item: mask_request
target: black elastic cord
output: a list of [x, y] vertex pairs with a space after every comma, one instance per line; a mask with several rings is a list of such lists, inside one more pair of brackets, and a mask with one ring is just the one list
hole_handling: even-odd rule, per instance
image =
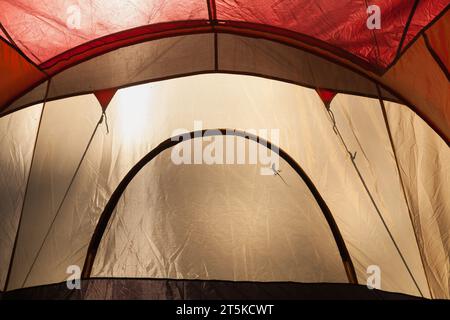
[[30, 180], [32, 172], [36, 151], [36, 147], [38, 142], [40, 132], [44, 113], [47, 100], [49, 92], [51, 82], [51, 78], [47, 81], [47, 85], [42, 107], [38, 126], [35, 138], [32, 155], [30, 166], [28, 173], [27, 181], [25, 186], [25, 190], [22, 202], [22, 205], [20, 214], [16, 233], [12, 251], [6, 279], [5, 284], [5, 291], [7, 291], [9, 286], [10, 277], [15, 256], [20, 231], [21, 227], [25, 204], [27, 198]]
[[49, 227], [39, 248], [36, 254], [27, 274], [24, 280], [23, 279], [22, 287], [24, 286], [30, 275], [39, 256], [43, 248], [57, 218], [59, 214], [73, 184], [81, 166], [84, 159], [88, 151], [92, 141], [95, 135], [100, 124], [102, 123], [104, 114], [103, 113], [95, 128], [89, 140], [80, 160], [74, 173], [69, 184], [61, 201]]
[[109, 129], [107, 116], [105, 111], [103, 110], [101, 119], [100, 119], [99, 123], [100, 125], [103, 121], [104, 120], [105, 120], [105, 124], [107, 132], [108, 135], [109, 133]]
[[326, 109], [329, 114], [333, 125], [333, 130], [339, 138], [347, 153], [355, 170], [369, 197], [376, 211], [396, 249], [400, 257], [421, 296], [423, 297], [422, 291], [420, 289], [402, 253], [384, 219], [379, 208], [378, 207], [358, 167], [355, 160], [356, 156], [356, 152], [352, 153], [348, 148], [339, 130], [333, 113], [330, 107]]
[[379, 102], [387, 132], [394, 157], [401, 187], [403, 196], [407, 207], [410, 220], [411, 224], [414, 234], [417, 246], [425, 276], [430, 295], [433, 299], [432, 291], [430, 287], [427, 273], [425, 269], [425, 264], [423, 260], [423, 255], [419, 245], [417, 232], [413, 222], [413, 216], [411, 206], [408, 200], [406, 193], [405, 185], [403, 179], [401, 172], [396, 149], [393, 140], [392, 133], [390, 127], [384, 102], [381, 96], [381, 89], [377, 84], [377, 89], [379, 96]]

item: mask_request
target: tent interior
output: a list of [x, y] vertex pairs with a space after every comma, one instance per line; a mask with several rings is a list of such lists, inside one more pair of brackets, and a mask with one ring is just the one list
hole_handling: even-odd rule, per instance
[[[175, 299], [246, 298], [410, 299], [417, 298], [450, 299], [450, 83], [449, 79], [450, 25], [449, 1], [379, 1], [384, 28], [366, 29], [367, 1], [197, 1], [74, 1], [17, 1], [0, 1], [0, 263], [0, 299]], [[71, 290], [65, 284], [74, 266], [79, 268], [82, 290]], [[381, 276], [378, 288], [371, 290], [366, 287], [374, 269]], [[70, 29], [65, 19], [80, 14], [80, 24]], [[272, 165], [273, 155], [279, 161], [275, 170]]]

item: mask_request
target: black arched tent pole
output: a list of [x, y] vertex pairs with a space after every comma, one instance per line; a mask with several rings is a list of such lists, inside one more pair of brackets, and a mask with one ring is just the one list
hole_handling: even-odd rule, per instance
[[90, 241], [82, 272], [82, 278], [86, 279], [90, 278], [92, 269], [96, 256], [97, 252], [107, 226], [119, 200], [129, 184], [142, 168], [163, 151], [183, 142], [199, 137], [223, 135], [229, 135], [241, 137], [261, 144], [270, 149], [278, 152], [279, 156], [287, 162], [296, 172], [308, 187], [320, 207], [329, 226], [339, 251], [349, 283], [358, 284], [355, 270], [345, 243], [330, 210], [324, 200], [311, 180], [296, 161], [287, 153], [277, 146], [271, 144], [270, 142], [255, 135], [244, 131], [231, 129], [215, 129], [213, 130], [201, 130], [183, 134], [165, 140], [143, 157], [140, 161], [135, 164], [119, 184], [111, 196], [100, 217]]

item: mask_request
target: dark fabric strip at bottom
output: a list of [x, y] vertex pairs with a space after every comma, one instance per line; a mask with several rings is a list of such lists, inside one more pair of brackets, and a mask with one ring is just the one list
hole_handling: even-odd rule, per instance
[[81, 281], [81, 289], [70, 290], [65, 282], [56, 284], [20, 289], [0, 294], [0, 298], [5, 300], [28, 299], [36, 300], [51, 299], [64, 300], [68, 299], [77, 300], [107, 300], [111, 299], [118, 300], [130, 299], [137, 300], [147, 299], [170, 300], [283, 300], [332, 300], [336, 299], [343, 300], [359, 299], [364, 300], [391, 300], [420, 299], [415, 297], [397, 293], [392, 293], [380, 290], [370, 290], [366, 286], [349, 284], [313, 283], [273, 282], [242, 282], [207, 280], [192, 280], [109, 278], [95, 278]]

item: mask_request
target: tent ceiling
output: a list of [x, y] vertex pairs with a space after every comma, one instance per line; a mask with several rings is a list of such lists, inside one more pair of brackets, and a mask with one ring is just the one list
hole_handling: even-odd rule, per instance
[[[366, 26], [368, 2], [364, 0], [340, 1], [331, 0], [309, 1], [305, 0], [289, 1], [264, 0], [248, 1], [229, 1], [221, 0], [211, 1], [199, 0], [183, 1], [177, 0], [101, 1], [77, 2], [46, 0], [42, 1], [19, 0], [17, 1], [0, 1], [0, 20], [11, 37], [20, 49], [38, 65], [66, 51], [100, 37], [137, 27], [179, 21], [197, 21], [203, 25], [210, 19], [217, 19], [219, 24], [239, 25], [246, 24], [254, 29], [269, 29], [273, 32], [291, 32], [327, 47], [331, 50], [344, 51], [355, 58], [384, 69], [394, 60], [399, 45], [406, 46], [420, 30], [433, 20], [448, 4], [449, 0], [421, 1], [404, 1], [400, 0], [376, 1], [383, 15], [383, 28], [376, 30], [369, 30]], [[79, 17], [79, 24], [70, 21]], [[406, 31], [411, 16], [411, 27]], [[405, 31], [405, 38], [402, 44], [402, 36]]]
[[[365, 25], [368, 18], [367, 6], [371, 5], [371, 1], [308, 1], [304, 0], [288, 1], [259, 1], [246, 2], [215, 0], [170, 1], [164, 0], [102, 1], [78, 2], [48, 0], [40, 1], [21, 0], [17, 1], [0, 1], [0, 72], [5, 76], [0, 79], [0, 108], [2, 116], [19, 106], [15, 102], [34, 89], [38, 90], [30, 95], [42, 97], [46, 92], [45, 81], [71, 67], [119, 48], [152, 40], [203, 33], [236, 35], [254, 38], [254, 43], [248, 43], [254, 52], [261, 51], [262, 40], [268, 40], [307, 51], [350, 69], [379, 84], [390, 93], [382, 98], [401, 101], [419, 115], [447, 142], [450, 136], [450, 114], [447, 94], [441, 90], [445, 88], [445, 74], [448, 80], [447, 60], [449, 45], [447, 33], [449, 0], [423, 1], [377, 1], [376, 5], [380, 6], [382, 17], [382, 29], [369, 30]], [[429, 64], [438, 63], [437, 78], [435, 72], [423, 75], [414, 57], [404, 57], [412, 48], [424, 46], [417, 40], [425, 37], [425, 32], [429, 39], [428, 51], [421, 50], [419, 58]], [[326, 88], [341, 92], [370, 95], [366, 92], [342, 90], [352, 84], [360, 84], [350, 77], [340, 75], [335, 79], [341, 85]], [[261, 75], [305, 85], [291, 79], [296, 76], [281, 77], [275, 73]], [[217, 55], [220, 48], [214, 48], [216, 69], [201, 71], [217, 72]], [[180, 60], [179, 64], [190, 65], [189, 60]], [[92, 92], [99, 89], [94, 87], [82, 92]], [[323, 76], [328, 74], [315, 71], [315, 75]], [[416, 74], [421, 76], [416, 81], [412, 81]], [[245, 73], [238, 69], [228, 71]], [[33, 98], [29, 102], [36, 102], [41, 100]], [[303, 59], [292, 54], [293, 59]], [[175, 73], [172, 77], [186, 75]], [[71, 96], [77, 92], [66, 92]], [[217, 47], [220, 43], [210, 44]], [[103, 87], [99, 90], [112, 88]], [[234, 53], [228, 50], [226, 54]]]

